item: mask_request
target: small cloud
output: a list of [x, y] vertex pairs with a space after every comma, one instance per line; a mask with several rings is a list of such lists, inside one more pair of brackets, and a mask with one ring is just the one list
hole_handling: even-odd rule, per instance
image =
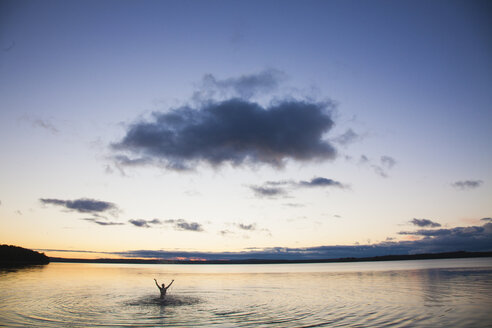
[[293, 181], [287, 180], [282, 180], [278, 181], [268, 181], [264, 183], [264, 185], [273, 186], [285, 186], [289, 185], [293, 183]]
[[15, 46], [16, 44], [14, 40], [12, 40], [7, 46], [2, 48], [2, 51], [7, 52], [11, 51]]
[[421, 227], [439, 227], [442, 225], [440, 224], [432, 221], [428, 219], [419, 219], [415, 218], [409, 222], [412, 223], [412, 224]]
[[116, 164], [119, 165], [131, 167], [134, 166], [142, 166], [147, 165], [152, 163], [152, 160], [148, 157], [141, 157], [132, 159], [125, 155], [117, 155], [112, 158], [114, 159]]
[[105, 221], [99, 220], [95, 218], [84, 218], [81, 220], [83, 220], [94, 223], [95, 224], [105, 226], [123, 225], [124, 225], [124, 223], [118, 222]]
[[393, 157], [385, 155], [380, 157], [379, 163], [376, 164], [372, 161], [365, 155], [361, 155], [358, 164], [361, 165], [367, 165], [372, 168], [375, 173], [380, 176], [384, 178], [388, 178], [388, 170], [390, 170], [395, 166], [397, 162]]
[[257, 197], [269, 197], [274, 198], [272, 197], [282, 196], [286, 195], [287, 191], [283, 188], [275, 187], [255, 186], [250, 186], [250, 189], [254, 192]]
[[[269, 229], [263, 228], [259, 228], [257, 224], [255, 223], [229, 223], [228, 225], [233, 227], [233, 229], [226, 229], [219, 232], [219, 233], [223, 235], [232, 234], [236, 234], [236, 235], [242, 232], [257, 233], [263, 233], [269, 236], [273, 236], [272, 235]], [[243, 239], [244, 238], [249, 238], [249, 234], [242, 234]]]
[[356, 141], [360, 139], [361, 138], [359, 134], [355, 133], [352, 129], [347, 129], [343, 134], [333, 139], [333, 141], [343, 146], [347, 146], [347, 145]]
[[341, 218], [341, 216], [336, 214], [332, 216], [336, 218]]
[[216, 97], [221, 98], [233, 98], [237, 97], [243, 99], [249, 99], [257, 95], [267, 94], [277, 89], [282, 82], [286, 80], [286, 74], [280, 70], [272, 69], [267, 69], [255, 74], [247, 74], [236, 78], [218, 79], [212, 74], [207, 74], [203, 77], [201, 87], [199, 91], [195, 92], [194, 98], [201, 101]]
[[376, 174], [384, 178], [387, 178], [388, 176], [388, 175], [384, 169], [380, 166], [376, 165], [371, 165], [371, 166]]
[[189, 222], [182, 219], [169, 219], [164, 221], [165, 224], [171, 224], [175, 230], [182, 231], [191, 231], [200, 232], [204, 231], [203, 227], [200, 223], [194, 222]]
[[40, 201], [44, 204], [49, 204], [62, 207], [70, 211], [74, 211], [82, 213], [92, 213], [113, 212], [113, 216], [118, 209], [118, 208], [114, 203], [92, 199], [87, 198], [83, 198], [74, 200], [66, 200], [45, 198], [41, 198]]
[[386, 169], [391, 169], [396, 165], [396, 161], [394, 158], [384, 155], [386, 156], [381, 156], [380, 161], [382, 166], [388, 168]]
[[107, 174], [112, 174], [114, 173], [114, 169], [109, 165], [106, 165], [104, 171]]
[[17, 209], [16, 214], [20, 215], [23, 215], [21, 211], [19, 210], [18, 211]]
[[344, 188], [343, 184], [337, 181], [331, 179], [320, 177], [316, 177], [308, 181], [301, 181], [297, 183], [298, 186], [305, 187], [333, 187]]
[[457, 181], [451, 184], [454, 188], [460, 189], [463, 190], [474, 189], [480, 187], [483, 183], [483, 181], [481, 180], [463, 180], [461, 181]]
[[44, 119], [31, 116], [26, 114], [26, 115], [21, 116], [19, 119], [20, 122], [24, 122], [29, 123], [31, 124], [33, 128], [40, 128], [45, 130], [53, 134], [55, 134], [59, 133], [59, 131], [57, 127], [48, 119]]
[[490, 222], [492, 222], [492, 218], [488, 217], [484, 218], [482, 218], [481, 221]]
[[305, 207], [305, 204], [297, 203], [285, 203], [281, 205], [284, 205], [282, 206], [295, 207]]
[[162, 222], [158, 219], [149, 220], [139, 219], [130, 219], [132, 220], [127, 221], [135, 226], [140, 227], [149, 228], [153, 225], [158, 224], [162, 224]]
[[273, 198], [279, 196], [285, 196], [288, 192], [287, 188], [308, 188], [321, 187], [319, 188], [329, 187], [346, 188], [346, 186], [340, 182], [335, 180], [322, 177], [315, 177], [308, 181], [303, 180], [301, 181], [284, 180], [278, 181], [266, 181], [262, 186], [257, 185], [249, 186], [251, 190], [253, 190], [257, 197], [269, 197]]
[[256, 224], [252, 223], [254, 224], [244, 224], [240, 223], [235, 225], [237, 226], [237, 227], [242, 230], [252, 231], [256, 230]]
[[365, 155], [361, 155], [359, 160], [359, 164], [365, 164], [369, 162], [369, 158]]
[[54, 134], [56, 134], [60, 131], [50, 122], [45, 120], [39, 119], [37, 119], [33, 121], [33, 126], [42, 128]]
[[235, 233], [229, 230], [226, 229], [224, 230], [219, 231], [219, 234], [223, 236], [230, 235], [228, 234], [233, 234]]

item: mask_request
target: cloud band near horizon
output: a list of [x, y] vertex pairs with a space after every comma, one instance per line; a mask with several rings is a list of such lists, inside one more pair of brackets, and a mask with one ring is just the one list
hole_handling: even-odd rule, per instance
[[49, 251], [81, 253], [93, 253], [131, 258], [153, 258], [164, 259], [189, 258], [211, 260], [242, 260], [249, 259], [272, 260], [303, 260], [330, 259], [350, 257], [368, 257], [388, 255], [404, 255], [461, 251], [481, 252], [492, 251], [492, 222], [487, 222], [481, 226], [459, 227], [448, 229], [423, 229], [413, 232], [405, 232], [399, 234], [419, 236], [423, 238], [411, 241], [388, 241], [367, 245], [343, 245], [296, 248], [285, 247], [251, 248], [236, 252], [216, 252], [153, 250], [136, 250], [109, 252], [103, 252], [76, 250], [42, 249], [41, 251]]

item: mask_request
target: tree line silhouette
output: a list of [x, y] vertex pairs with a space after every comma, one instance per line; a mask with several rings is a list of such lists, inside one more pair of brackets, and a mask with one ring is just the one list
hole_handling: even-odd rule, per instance
[[48, 257], [44, 253], [40, 253], [32, 250], [16, 246], [2, 244], [0, 247], [0, 267], [10, 266], [27, 265], [37, 265], [48, 264], [50, 261]]

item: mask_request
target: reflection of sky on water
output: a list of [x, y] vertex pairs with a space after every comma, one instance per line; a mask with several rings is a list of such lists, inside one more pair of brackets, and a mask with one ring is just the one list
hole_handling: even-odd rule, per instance
[[[373, 326], [395, 325], [434, 326], [486, 326], [492, 319], [488, 310], [492, 304], [488, 295], [492, 287], [492, 264], [488, 258], [432, 261], [405, 261], [382, 263], [349, 263], [345, 266], [336, 264], [280, 265], [187, 265], [141, 265], [53, 263], [47, 266], [0, 272], [1, 305], [0, 310], [0, 325], [37, 325], [42, 327], [91, 326], [98, 324], [109, 326], [125, 325], [154, 327], [202, 325], [207, 326], [253, 326], [294, 327], [310, 325]], [[175, 279], [164, 303], [158, 298], [159, 292], [152, 281], [154, 277], [167, 283]]]

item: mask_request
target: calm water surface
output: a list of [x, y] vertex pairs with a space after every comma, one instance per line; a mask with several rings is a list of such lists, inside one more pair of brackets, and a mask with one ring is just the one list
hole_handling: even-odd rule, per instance
[[[52, 263], [46, 266], [0, 271], [0, 327], [13, 327], [203, 327], [492, 327], [492, 258], [474, 259], [379, 262], [322, 264], [244, 265], [145, 265]], [[158, 298], [159, 292], [153, 281], [154, 277], [166, 284], [175, 279], [164, 303]]]

